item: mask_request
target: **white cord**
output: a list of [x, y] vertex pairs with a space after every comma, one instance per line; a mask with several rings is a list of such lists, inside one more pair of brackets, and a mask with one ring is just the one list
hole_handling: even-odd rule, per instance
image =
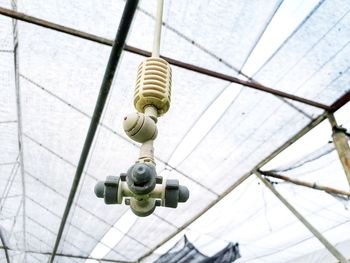
[[156, 17], [156, 23], [154, 35], [153, 48], [152, 53], [152, 57], [159, 57], [160, 53], [160, 45], [161, 31], [162, 23], [163, 7], [164, 1], [162, 0], [158, 0], [157, 12]]

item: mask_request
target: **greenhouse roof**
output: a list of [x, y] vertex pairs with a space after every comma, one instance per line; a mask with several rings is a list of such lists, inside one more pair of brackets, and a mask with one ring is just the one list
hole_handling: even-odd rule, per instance
[[[273, 170], [288, 176], [348, 191], [348, 183], [334, 147], [329, 146], [332, 130], [326, 119], [328, 113], [334, 113], [339, 125], [350, 127], [350, 61], [350, 1], [334, 0], [205, 1], [166, 0], [160, 54], [173, 65], [172, 102], [169, 112], [159, 119], [155, 153], [158, 173], [166, 178], [175, 178], [190, 189], [190, 199], [175, 209], [159, 207], [148, 217], [138, 218], [124, 205], [107, 206], [95, 196], [93, 189], [98, 180], [125, 172], [138, 156], [139, 146], [125, 135], [122, 126], [123, 117], [134, 110], [132, 103], [137, 67], [152, 48], [156, 0], [140, 1], [112, 86], [76, 195], [56, 252], [54, 247], [105, 69], [125, 3], [121, 0], [95, 0], [73, 1], [44, 0], [30, 1], [0, 0], [0, 194], [0, 232], [4, 238], [0, 258], [4, 263], [8, 252], [10, 262], [48, 262], [54, 253], [54, 262], [147, 262], [155, 260], [185, 234], [205, 255], [212, 255], [231, 242], [239, 242], [241, 257], [235, 262], [338, 262], [318, 241], [253, 174], [255, 170]], [[350, 259], [350, 217], [347, 199], [270, 178], [274, 185], [337, 249]]]

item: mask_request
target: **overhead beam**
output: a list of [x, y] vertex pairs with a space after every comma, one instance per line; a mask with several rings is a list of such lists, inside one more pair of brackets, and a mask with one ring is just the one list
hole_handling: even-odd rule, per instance
[[256, 170], [254, 173], [273, 194], [287, 207], [289, 211], [293, 213], [306, 228], [321, 242], [330, 253], [342, 263], [349, 263], [349, 262], [341, 252], [326, 239], [313, 225], [309, 222], [281, 195], [273, 186], [270, 182], [266, 180], [260, 172]]
[[310, 188], [317, 190], [323, 191], [330, 194], [344, 195], [345, 196], [350, 197], [350, 192], [341, 190], [326, 186], [320, 185], [316, 183], [312, 183], [300, 180], [277, 174], [273, 172], [267, 171], [258, 171], [265, 176], [276, 178], [284, 181], [292, 183], [296, 185], [302, 186]]
[[[200, 212], [188, 221], [181, 227], [173, 233], [164, 239], [159, 243], [152, 249], [139, 258], [139, 261], [148, 257], [157, 249], [177, 235], [178, 233], [187, 228], [200, 217], [203, 215], [219, 202], [248, 178], [256, 170], [258, 170], [265, 165], [279, 154], [306, 134], [323, 121], [328, 117], [328, 112], [323, 113], [309, 123], [292, 137], [275, 150], [264, 159], [257, 164], [252, 170], [245, 174], [241, 177], [222, 194], [218, 198], [212, 202]], [[350, 97], [347, 93], [337, 100], [343, 103], [337, 103], [337, 102], [333, 104], [333, 112], [339, 109], [348, 102], [350, 101]]]
[[296, 134], [290, 139], [274, 151], [264, 159], [257, 164], [253, 169], [245, 174], [241, 177], [223, 193], [215, 200], [213, 201], [206, 207], [200, 212], [193, 217], [180, 227], [170, 235], [164, 239], [153, 248], [149, 251], [140, 257], [139, 260], [140, 261], [146, 258], [151, 255], [154, 251], [163, 245], [174, 237], [183, 230], [187, 228], [199, 218], [207, 212], [224, 198], [248, 178], [252, 174], [254, 170], [258, 170], [259, 169], [270, 161], [280, 153], [294, 143], [303, 136], [311, 130], [325, 119], [326, 119], [328, 114], [324, 113], [313, 120]]
[[66, 222], [75, 197], [86, 162], [97, 130], [106, 101], [107, 100], [112, 83], [121, 55], [123, 49], [125, 44], [126, 38], [130, 29], [138, 3], [138, 0], [127, 0], [124, 9], [112, 48], [105, 72], [100, 89], [90, 124], [79, 160], [69, 195], [65, 209], [62, 217], [52, 253], [49, 262], [53, 263], [55, 257], [59, 246]]
[[[271, 89], [271, 91], [259, 89], [263, 86], [226, 75], [212, 71], [173, 59], [165, 57], [162, 58], [166, 59], [170, 64], [216, 78], [247, 86], [251, 84], [252, 88], [257, 87], [255, 88], [278, 96], [297, 101], [333, 112], [335, 111], [349, 101], [350, 95], [346, 98], [341, 99], [332, 105], [331, 107], [312, 101], [289, 94]], [[98, 36], [53, 23], [17, 12], [4, 8], [0, 8], [0, 14], [33, 24], [51, 29], [74, 36], [78, 37], [98, 43], [110, 46], [112, 46], [113, 41], [105, 38], [98, 37]], [[269, 161], [290, 145], [293, 143], [326, 118], [324, 113], [312, 121], [292, 138], [257, 165], [256, 168], [258, 169]], [[179, 229], [179, 232], [187, 227], [213, 206], [250, 176], [251, 171], [243, 176], [217, 199], [212, 203], [202, 212], [197, 216], [189, 221], [184, 226]], [[129, 52], [144, 56], [150, 56], [150, 52], [126, 45], [124, 49]], [[164, 242], [165, 243], [178, 233], [168, 237]], [[150, 254], [157, 248], [163, 244], [159, 244]]]
[[339, 109], [343, 106], [348, 102], [350, 101], [350, 90], [347, 92], [333, 103], [330, 107], [330, 108], [329, 112], [333, 113]]
[[[305, 104], [328, 111], [332, 108], [321, 103], [304, 98], [278, 90], [251, 81], [247, 81], [228, 75], [197, 66], [164, 56], [160, 56], [171, 64], [188, 70], [233, 83], [241, 85], [264, 92], [295, 101]], [[88, 33], [68, 27], [64, 26], [41, 19], [8, 9], [0, 7], [0, 14], [9, 17], [33, 24], [67, 34], [108, 46], [113, 46], [113, 40], [104, 38]], [[138, 55], [150, 57], [152, 53], [132, 46], [125, 45], [124, 50]]]

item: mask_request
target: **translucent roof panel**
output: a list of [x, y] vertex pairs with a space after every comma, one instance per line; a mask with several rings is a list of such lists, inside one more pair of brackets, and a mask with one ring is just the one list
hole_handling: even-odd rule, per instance
[[[172, 101], [170, 111], [158, 120], [158, 136], [155, 142], [156, 171], [165, 178], [176, 178], [190, 189], [190, 200], [174, 209], [158, 207], [150, 217], [136, 218], [125, 205], [108, 206], [94, 195], [94, 187], [97, 181], [125, 172], [137, 160], [140, 145], [127, 137], [122, 128], [123, 117], [134, 110], [132, 103], [137, 67], [144, 57], [125, 51], [122, 55], [100, 123], [63, 232], [55, 262], [73, 262], [96, 263], [88, 257], [107, 261], [135, 262], [152, 252], [143, 262], [152, 262], [161, 252], [164, 241], [187, 233], [190, 239], [204, 254], [213, 255], [231, 241], [240, 243], [242, 258], [236, 262], [317, 262], [326, 250], [291, 213], [250, 173], [273, 154], [317, 118], [325, 118], [324, 111], [319, 108], [229, 82], [221, 75], [214, 77], [173, 65]], [[47, 262], [52, 253], [104, 73], [111, 47], [21, 21], [16, 23], [10, 18], [0, 15], [0, 224], [10, 248], [12, 262]], [[165, 2], [161, 55], [246, 80], [258, 81], [265, 86], [330, 105], [348, 91], [349, 73], [349, 18], [350, 3], [346, 1], [278, 1], [197, 1], [169, 0]], [[125, 1], [40, 1], [18, 1], [17, 11], [105, 38], [114, 39]], [[320, 192], [276, 181], [275, 187], [333, 243], [345, 254], [349, 226], [348, 201]], [[347, 183], [334, 150], [320, 157], [286, 171], [279, 170], [282, 174], [347, 190]], [[262, 169], [271, 170], [305, 160], [329, 143], [331, 129], [324, 122], [315, 129], [312, 137], [299, 141], [298, 147], [279, 155]], [[141, 0], [126, 44], [151, 51], [156, 1]], [[16, 1], [0, 0], [0, 7], [13, 8]], [[342, 116], [348, 116], [348, 105], [342, 108]], [[324, 262], [336, 262], [333, 257], [326, 256]], [[339, 124], [349, 127], [347, 119]], [[5, 257], [1, 249], [0, 261]], [[246, 70], [252, 75], [243, 75]]]
[[[268, 1], [263, 3], [259, 1], [230, 1], [210, 2], [166, 1], [166, 11], [164, 15], [165, 28], [162, 43], [162, 48], [164, 55], [172, 57], [212, 69], [220, 72], [229, 70], [231, 75], [234, 69], [240, 70], [245, 61], [263, 32], [268, 25], [271, 18], [279, 7], [282, 1], [276, 1]], [[141, 13], [149, 16], [153, 14], [155, 9], [155, 2], [149, 1], [141, 1]], [[131, 34], [130, 43], [137, 43], [133, 36], [139, 38], [139, 32], [140, 28], [135, 27], [135, 34]], [[143, 35], [150, 35], [153, 31], [143, 33]], [[154, 23], [152, 18], [151, 25]]]
[[269, 86], [275, 87], [281, 90], [328, 104], [330, 104], [349, 89], [345, 83], [349, 83], [349, 55], [350, 49], [349, 45], [350, 25], [349, 5], [347, 1], [321, 1], [309, 18], [304, 21], [273, 55], [255, 75], [255, 79]]
[[[183, 162], [179, 167], [180, 170], [189, 174], [209, 187], [219, 194], [226, 190], [228, 185], [230, 185], [241, 176], [249, 171], [261, 160], [284, 142], [293, 136], [296, 128], [300, 129], [306, 125], [310, 120], [309, 118], [316, 115], [320, 111], [299, 105], [298, 106], [305, 111], [306, 116], [300, 113], [274, 96], [263, 94], [263, 93], [244, 88], [219, 121], [194, 150]], [[233, 84], [231, 88], [237, 88]]]
[[[184, 231], [189, 238], [196, 243], [200, 251], [209, 255], [221, 248], [231, 241], [239, 241], [242, 258], [236, 262], [332, 262], [337, 261], [322, 245], [278, 200], [256, 177], [250, 177], [209, 211], [190, 226]], [[274, 160], [261, 169], [270, 169], [297, 179], [329, 186], [346, 191], [348, 188], [345, 175], [335, 150], [325, 153], [324, 146], [328, 146], [331, 133], [329, 124], [325, 121], [277, 158], [282, 160]], [[348, 208], [349, 204], [348, 200], [339, 196], [333, 196], [321, 191], [294, 185], [274, 178], [268, 178], [275, 183], [274, 187], [310, 222], [333, 244], [346, 256], [348, 256], [347, 246], [350, 217]], [[350, 124], [348, 112], [350, 104], [346, 104], [336, 115], [340, 124], [347, 128]], [[277, 165], [285, 168], [290, 167], [288, 172], [279, 172]], [[318, 154], [320, 158], [314, 158]]]

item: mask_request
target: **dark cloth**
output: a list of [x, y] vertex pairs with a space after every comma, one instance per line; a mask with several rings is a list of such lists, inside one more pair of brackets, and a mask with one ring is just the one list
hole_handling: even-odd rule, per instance
[[165, 254], [158, 258], [154, 263], [229, 263], [233, 262], [237, 259], [240, 258], [239, 247], [238, 243], [230, 243], [223, 249], [211, 257], [206, 256], [201, 253], [191, 242], [190, 243], [185, 235], [180, 241]]

